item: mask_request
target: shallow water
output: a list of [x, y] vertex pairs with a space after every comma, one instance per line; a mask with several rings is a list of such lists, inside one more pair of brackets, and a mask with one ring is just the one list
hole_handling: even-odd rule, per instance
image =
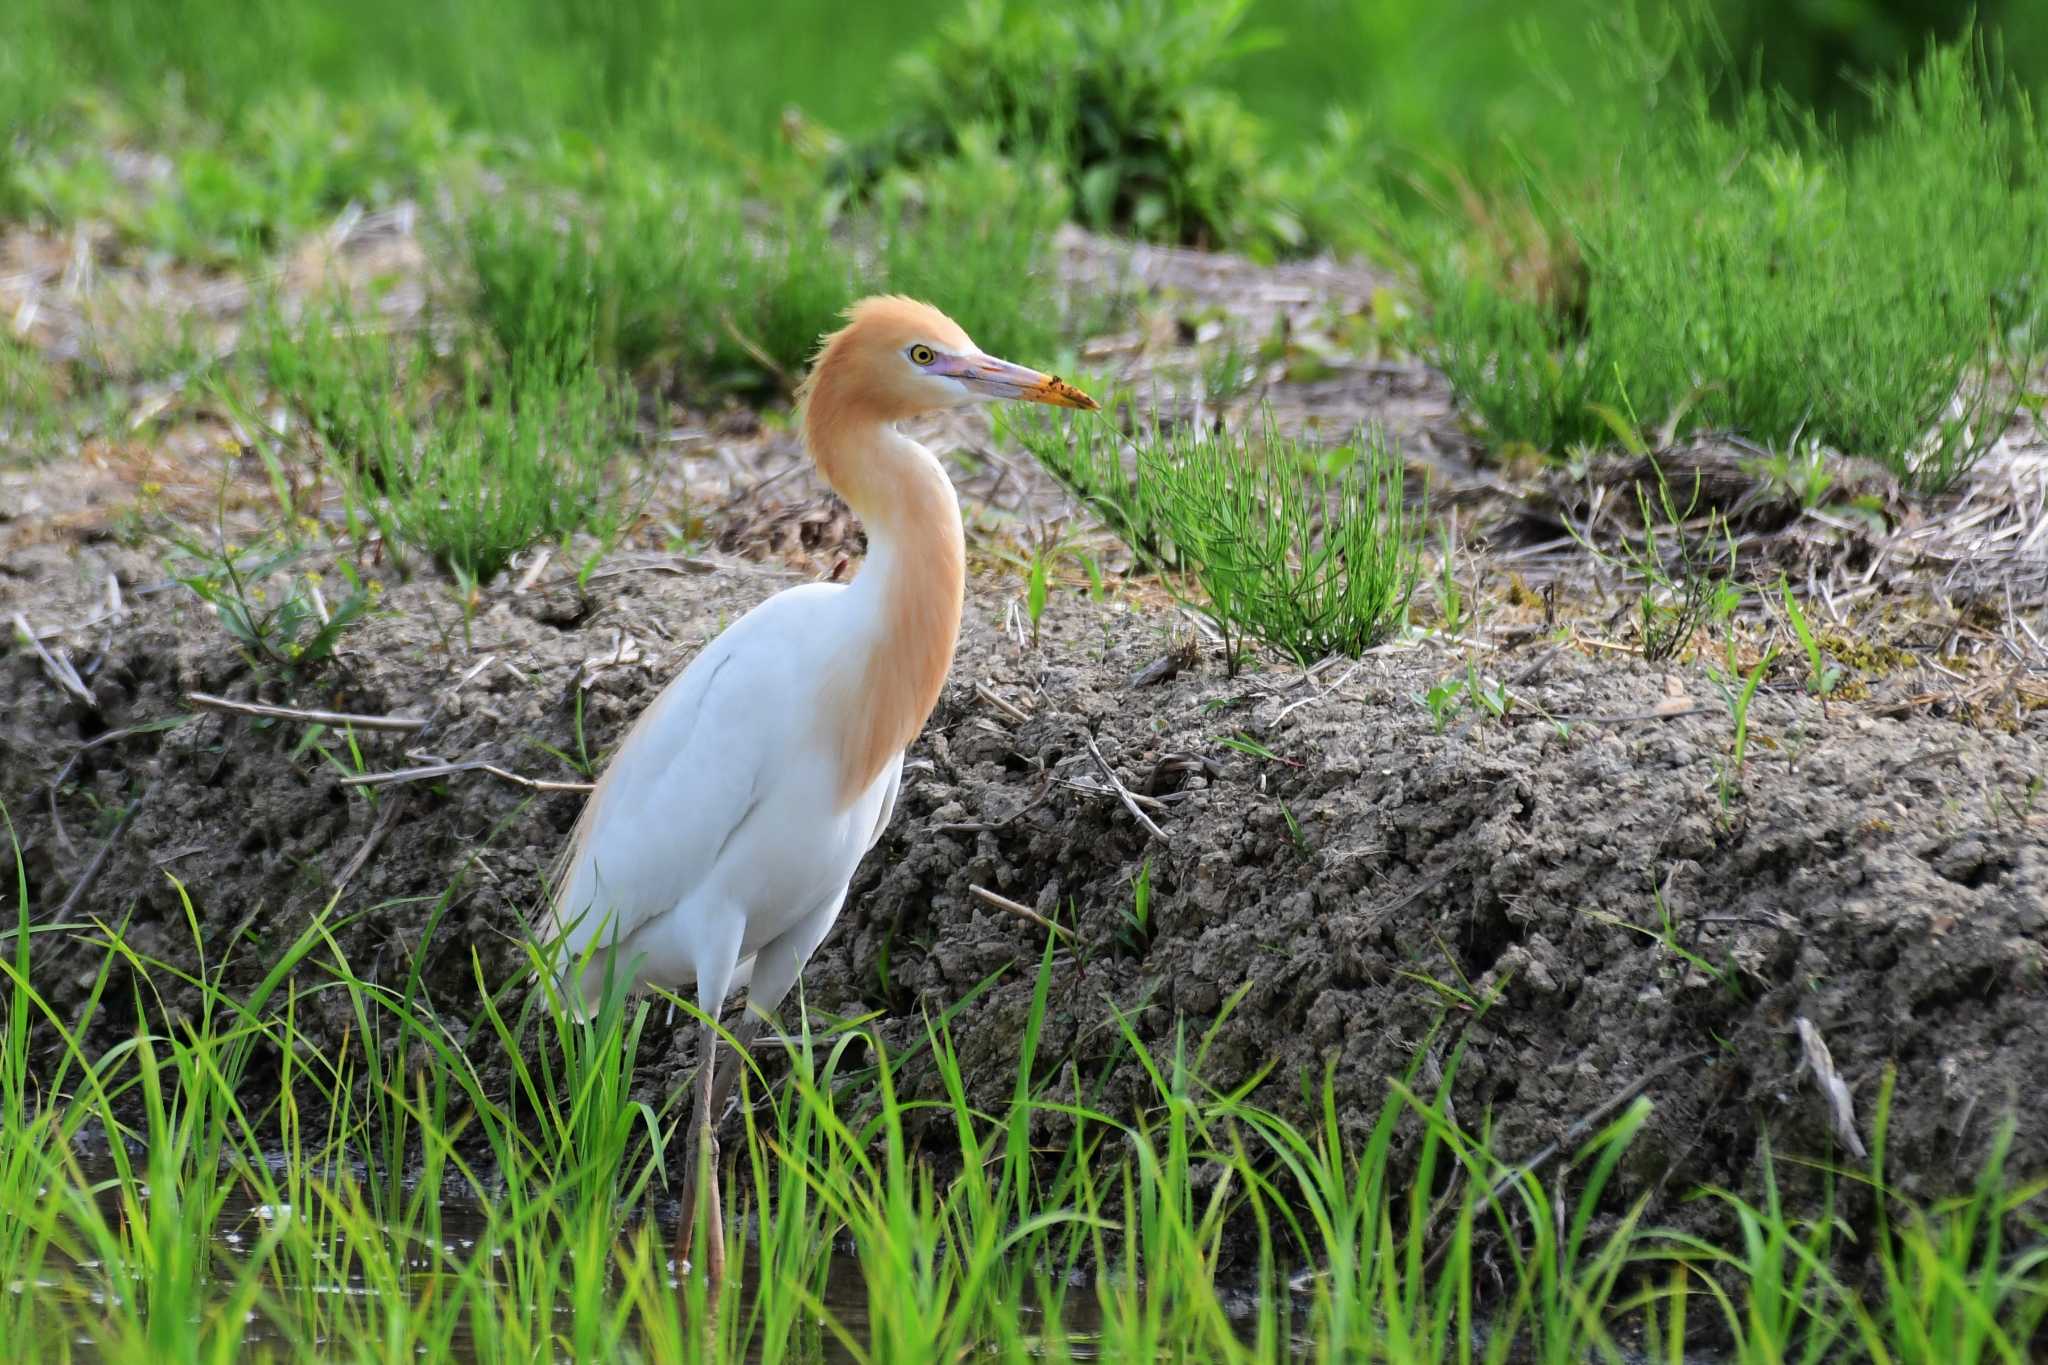
[[[474, 1203], [462, 1202], [441, 1205], [439, 1253], [419, 1245], [406, 1257], [421, 1300], [433, 1293], [476, 1254], [479, 1243], [489, 1236], [489, 1222]], [[270, 1223], [295, 1216], [290, 1206], [271, 1207], [238, 1190], [227, 1197], [211, 1236], [212, 1249], [227, 1267], [221, 1275], [223, 1297], [233, 1278], [231, 1264], [254, 1255]], [[858, 1342], [868, 1340], [868, 1293], [857, 1256], [837, 1249], [831, 1255], [821, 1303], [826, 1313]], [[1071, 1356], [1085, 1359], [1099, 1327], [1099, 1310], [1085, 1291], [1069, 1304], [1062, 1323]], [[14, 1292], [78, 1295], [100, 1267], [97, 1261], [69, 1262], [79, 1279], [65, 1282], [56, 1266], [64, 1264], [51, 1249], [53, 1267], [34, 1284], [12, 1286]], [[267, 1348], [287, 1352], [294, 1338], [265, 1314], [251, 1313], [240, 1346], [250, 1356]], [[384, 1292], [370, 1286], [359, 1272], [311, 1286], [313, 1294], [369, 1297]], [[467, 1321], [456, 1332], [444, 1359], [481, 1365], [489, 1358], [480, 1351]], [[111, 1162], [88, 1162], [86, 1175], [109, 1191], [101, 1200], [110, 1219], [119, 1218], [118, 1198], [112, 1191], [117, 1173]], [[817, 1333], [821, 1350], [809, 1359], [844, 1365], [857, 1359], [828, 1330]], [[73, 1341], [74, 1359], [91, 1362], [102, 1358], [91, 1335], [80, 1335]], [[302, 1285], [272, 1276], [267, 1283], [298, 1293]], [[1038, 1319], [1041, 1310], [1019, 1305], [1020, 1319]], [[669, 1261], [670, 1286], [682, 1292], [674, 1260]], [[761, 1359], [760, 1343], [753, 1344], [745, 1359]], [[193, 1310], [203, 1314], [219, 1304], [199, 1304]], [[620, 1236], [628, 1236], [633, 1224], [621, 1222]], [[85, 1289], [95, 1303], [102, 1301], [99, 1291]], [[556, 1311], [565, 1317], [573, 1310], [566, 1305]], [[501, 1247], [490, 1254], [505, 1256]], [[664, 1239], [674, 1230], [664, 1227]]]

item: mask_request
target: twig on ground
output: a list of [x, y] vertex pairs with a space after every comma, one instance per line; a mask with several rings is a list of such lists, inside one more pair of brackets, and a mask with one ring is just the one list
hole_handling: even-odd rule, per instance
[[58, 923], [68, 922], [72, 914], [84, 900], [103, 871], [113, 849], [137, 813], [150, 799], [156, 787], [156, 781], [153, 777], [137, 798], [129, 804], [67, 895], [56, 916]]
[[[731, 566], [711, 558], [678, 555], [606, 569], [591, 574], [583, 582], [590, 583], [642, 572], [666, 573], [677, 576], [698, 576], [711, 574]], [[577, 575], [566, 574], [539, 585], [542, 592], [577, 585]], [[793, 576], [772, 568], [763, 568], [761, 572], [780, 577]]]
[[15, 613], [12, 618], [15, 629], [33, 648], [51, 679], [70, 695], [97, 712], [99, 706], [96, 696], [83, 682], [67, 655], [61, 648], [53, 654], [42, 642], [21, 613]]
[[[1487, 1188], [1487, 1203], [1497, 1204], [1502, 1196], [1519, 1181], [1546, 1166], [1595, 1127], [1673, 1071], [1712, 1056], [1707, 1050], [1696, 1050], [1675, 1055], [1641, 1076], [1577, 1119], [1558, 1137], [1524, 1160], [1508, 1166]], [[1424, 1268], [1433, 1269], [1451, 1244], [1451, 1239], [1438, 1240], [1426, 1259]], [[1440, 1198], [1430, 1220], [1432, 1227], [1453, 1196], [1453, 1190], [1448, 1190]]]
[[1676, 719], [1692, 713], [1700, 708], [1692, 697], [1673, 697], [1665, 699], [1646, 711], [1614, 714], [1586, 713], [1526, 713], [1517, 719], [1537, 719], [1574, 724], [1613, 725]]
[[975, 695], [982, 701], [1017, 724], [1023, 724], [1030, 719], [1029, 713], [996, 692], [991, 682], [985, 681], [977, 681], [974, 686]]
[[1891, 762], [1885, 767], [1884, 776], [1887, 781], [1919, 766], [1944, 763], [1963, 756], [1966, 751], [1963, 746], [1958, 745], [1924, 752]]
[[404, 732], [416, 731], [429, 724], [426, 718], [398, 715], [366, 715], [314, 709], [292, 708], [259, 703], [237, 701], [197, 692], [189, 692], [184, 696], [187, 702], [206, 710], [257, 717], [338, 726], [348, 726], [359, 729]]
[[1086, 748], [1097, 769], [1135, 819], [1156, 839], [1163, 844], [1170, 844], [1170, 839], [1144, 812], [1133, 795], [1120, 780], [1101, 753], [1093, 737], [1087, 741]]
[[1364, 664], [1362, 660], [1355, 662], [1326, 687], [1321, 686], [1311, 670], [1303, 681], [1311, 688], [1308, 694], [1284, 706], [1274, 717], [1270, 724], [1276, 726], [1294, 711], [1302, 707], [1323, 701], [1336, 694]]
[[1678, 1054], [1641, 1076], [1576, 1120], [1557, 1138], [1524, 1160], [1513, 1165], [1493, 1182], [1488, 1191], [1488, 1202], [1496, 1201], [1516, 1182], [1542, 1168], [1595, 1127], [1673, 1071], [1697, 1061], [1709, 1058], [1712, 1054], [1704, 1050]]
[[978, 885], [970, 885], [970, 893], [984, 903], [1030, 922], [1067, 941], [1071, 941], [1073, 936], [1070, 931], [1046, 918], [1033, 909]]
[[408, 804], [402, 791], [383, 804], [383, 808], [368, 834], [334, 882], [332, 896], [336, 903], [355, 877], [375, 854], [397, 821], [399, 814]]
[[402, 769], [350, 775], [340, 779], [340, 785], [354, 787], [398, 784], [472, 772], [481, 772], [506, 782], [539, 792], [556, 793], [587, 793], [595, 789], [593, 783], [560, 781], [534, 778], [519, 774], [484, 760], [469, 761], [433, 763]]
[[[1058, 786], [1064, 789], [1095, 797], [1117, 797], [1119, 792], [1098, 782], [1084, 781], [1061, 777], [1054, 779]], [[1149, 810], [1162, 811], [1168, 810], [1173, 803], [1184, 798], [1185, 792], [1172, 792], [1159, 796], [1139, 792], [1129, 792], [1130, 799]]]
[[1507, 685], [1510, 690], [1524, 686], [1536, 679], [1557, 658], [1564, 648], [1563, 644], [1555, 644], [1539, 655], [1508, 681]]
[[1041, 774], [1037, 790], [1030, 799], [1009, 815], [995, 821], [969, 821], [940, 824], [932, 827], [933, 833], [972, 832], [1001, 829], [1014, 822], [1045, 802], [1053, 789], [1053, 780], [1049, 769]]
[[69, 855], [73, 847], [58, 810], [57, 794], [82, 756], [91, 750], [141, 734], [159, 732], [181, 724], [185, 717], [177, 716], [108, 731], [78, 745], [55, 774], [44, 784], [54, 828], [60, 843]]

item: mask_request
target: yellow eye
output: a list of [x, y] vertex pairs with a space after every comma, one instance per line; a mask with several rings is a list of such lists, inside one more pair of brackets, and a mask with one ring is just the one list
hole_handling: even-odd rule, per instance
[[908, 356], [914, 365], [922, 367], [931, 365], [936, 359], [935, 353], [931, 347], [922, 344], [912, 345], [908, 352]]

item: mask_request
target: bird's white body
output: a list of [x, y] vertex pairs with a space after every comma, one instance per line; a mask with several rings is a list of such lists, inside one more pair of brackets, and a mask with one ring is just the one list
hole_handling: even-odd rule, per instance
[[[594, 941], [619, 947], [613, 970], [620, 985], [704, 986], [701, 995], [719, 1001], [751, 973], [755, 998], [778, 1002], [833, 922], [858, 863], [886, 827], [900, 782], [900, 752], [848, 803], [838, 797], [841, 737], [833, 731], [832, 693], [844, 689], [881, 625], [878, 597], [889, 566], [873, 563], [854, 585], [809, 584], [771, 596], [714, 639], [651, 704], [620, 749], [586, 818], [587, 833], [562, 872], [558, 904], [568, 954], [580, 958]], [[601, 969], [583, 974], [585, 997], [594, 999], [605, 983]]]
[[[556, 880], [545, 936], [564, 940], [560, 969], [569, 992], [587, 1004], [621, 985], [692, 986], [703, 1015], [696, 1111], [701, 1172], [709, 1170], [714, 1137], [716, 1018], [734, 986], [747, 977], [751, 1015], [736, 1033], [743, 1052], [761, 1015], [776, 1010], [836, 918], [857, 865], [886, 827], [900, 786], [903, 753], [937, 704], [958, 641], [966, 552], [957, 497], [941, 464], [895, 425], [921, 413], [1007, 398], [1093, 409], [1093, 401], [1056, 378], [987, 356], [943, 313], [912, 300], [882, 297], [855, 304], [844, 328], [827, 339], [801, 393], [805, 444], [825, 478], [867, 527], [870, 553], [851, 586], [812, 584], [773, 596], [714, 639], [656, 699], [623, 741], [583, 813]], [[720, 1277], [722, 1238], [713, 1237], [709, 1278]], [[719, 1226], [716, 1181], [708, 1182], [709, 1225]]]

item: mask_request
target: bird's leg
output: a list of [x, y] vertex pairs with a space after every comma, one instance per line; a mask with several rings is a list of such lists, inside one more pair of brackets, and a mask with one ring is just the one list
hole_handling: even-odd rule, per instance
[[710, 1105], [715, 1121], [721, 1121], [741, 1068], [746, 1065], [748, 1053], [763, 1024], [763, 1017], [750, 1007], [734, 1032], [735, 1046], [719, 1065], [710, 1097]]
[[724, 1273], [724, 1250], [720, 1192], [717, 1177], [718, 1150], [713, 1121], [712, 1098], [715, 1077], [717, 1033], [714, 1024], [704, 1024], [697, 1080], [696, 1131], [684, 1187], [684, 1200], [677, 1234], [676, 1255], [679, 1270], [690, 1257], [699, 1214], [698, 1195], [701, 1190], [706, 1233], [705, 1270], [713, 1304]]

